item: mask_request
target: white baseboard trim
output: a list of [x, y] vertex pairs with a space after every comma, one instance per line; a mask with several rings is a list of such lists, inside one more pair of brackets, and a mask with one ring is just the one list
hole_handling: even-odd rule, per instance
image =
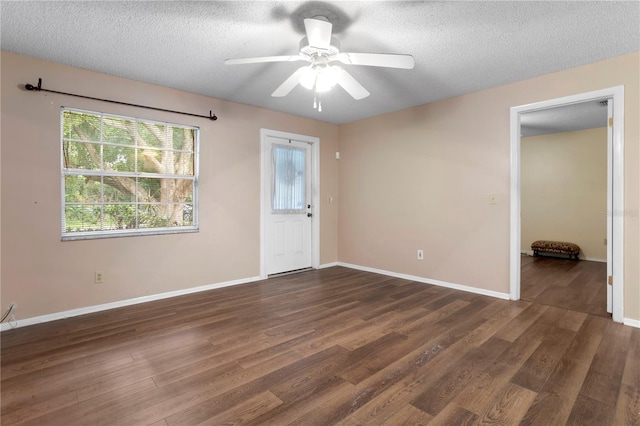
[[337, 266], [341, 266], [353, 269], [404, 279], [453, 289], [492, 297], [506, 300], [510, 300], [510, 294], [473, 287], [431, 279], [389, 271], [341, 262], [338, 262]]
[[[249, 283], [261, 280], [259, 276], [235, 280], [168, 292], [97, 305], [50, 314], [18, 320], [14, 323], [7, 322], [0, 324], [0, 332], [15, 328], [23, 327], [102, 311], [184, 295], [225, 287]], [[363, 271], [434, 285], [507, 300], [511, 299], [509, 293], [503, 293], [457, 284], [389, 271], [341, 262], [333, 262], [321, 265], [317, 269], [340, 266]], [[640, 320], [625, 318], [622, 324], [640, 329]]]
[[637, 328], [640, 328], [640, 320], [637, 320], [628, 318], [624, 318], [623, 320], [623, 324], [629, 326]]
[[127, 306], [175, 297], [214, 289], [260, 281], [260, 277], [246, 278], [185, 289], [167, 292], [153, 295], [145, 296], [114, 302], [75, 309], [24, 319], [18, 320], [14, 323], [7, 322], [0, 324], [0, 332], [15, 328], [23, 327], [77, 316]]
[[[579, 260], [584, 260], [588, 261], [601, 262], [605, 263], [608, 261], [605, 259], [586, 257], [579, 257]], [[521, 251], [521, 254], [529, 256], [534, 256], [533, 251], [529, 250], [523, 250], [525, 251]], [[558, 255], [557, 257], [567, 259], [566, 255]], [[555, 257], [557, 256], [548, 256], [551, 257]]]

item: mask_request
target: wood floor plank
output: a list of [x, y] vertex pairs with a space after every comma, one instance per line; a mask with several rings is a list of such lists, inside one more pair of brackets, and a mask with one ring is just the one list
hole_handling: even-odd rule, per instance
[[386, 426], [405, 425], [413, 425], [415, 426], [432, 424], [431, 423], [434, 417], [411, 405], [407, 404], [381, 424]]
[[[414, 358], [409, 360], [408, 365], [399, 368], [392, 377], [397, 378], [403, 374], [405, 375], [402, 379], [385, 389], [375, 398], [356, 410], [352, 415], [365, 424], [374, 424], [380, 422], [400, 409], [404, 405], [412, 401], [426, 389], [429, 389], [444, 372], [456, 365], [459, 356], [450, 356], [446, 354], [464, 354], [469, 348], [476, 348], [469, 344], [468, 340], [460, 338], [471, 333], [484, 323], [471, 321], [469, 317], [460, 315], [458, 319], [459, 323], [457, 327], [445, 334], [440, 335], [436, 334], [432, 339], [418, 348], [413, 354]], [[435, 319], [440, 318], [435, 311], [432, 315]], [[447, 310], [446, 306], [441, 310]]]
[[476, 350], [470, 352], [465, 356], [460, 357], [452, 367], [443, 374], [434, 383], [429, 385], [421, 394], [415, 397], [411, 403], [412, 405], [433, 416], [435, 416], [449, 404], [458, 394], [462, 392], [475, 376], [485, 369], [499, 356], [508, 348], [510, 343], [500, 339], [489, 339]]
[[291, 390], [282, 405], [254, 419], [250, 424], [260, 425], [264, 424], [279, 425], [291, 424], [297, 419], [315, 409], [324, 402], [353, 389], [353, 385], [342, 379], [336, 376], [322, 376], [306, 382], [303, 385]]
[[626, 362], [632, 329], [609, 321], [606, 326], [601, 343], [594, 357], [582, 387], [580, 394], [608, 405], [615, 406]]
[[550, 424], [564, 424], [568, 419], [574, 405], [594, 356], [601, 342], [607, 322], [603, 317], [590, 316], [583, 325], [570, 344], [547, 381], [542, 387], [522, 421], [521, 425], [537, 425], [544, 426]]
[[[243, 424], [247, 423], [264, 413], [268, 412], [282, 404], [282, 401], [270, 392], [265, 391], [234, 406], [228, 410], [202, 422], [202, 424], [216, 424], [220, 425]], [[187, 425], [190, 423], [181, 423]]]
[[433, 286], [426, 285], [422, 288], [418, 286], [412, 285], [407, 288], [412, 291], [403, 297], [399, 298], [394, 298], [395, 300], [364, 314], [362, 317], [365, 320], [369, 320], [387, 312], [394, 311], [398, 309], [405, 310], [416, 308], [421, 308], [425, 310], [430, 310], [425, 306], [425, 298], [431, 300], [435, 300], [440, 297], [444, 297], [444, 295], [440, 288]]
[[[627, 328], [589, 310], [544, 305], [534, 300], [514, 302], [342, 267], [332, 267], [162, 300], [3, 332], [0, 341], [0, 421], [12, 425], [152, 425], [161, 426], [194, 424], [307, 425], [486, 424], [638, 424], [640, 417], [640, 329]], [[540, 297], [556, 292], [570, 304], [567, 293], [582, 288], [588, 292], [574, 299], [593, 307], [602, 295], [598, 266], [585, 261], [537, 261], [522, 265], [522, 275], [533, 282]]]
[[523, 256], [521, 258], [521, 296], [523, 300], [531, 301], [541, 304], [607, 317], [612, 317], [606, 311], [606, 263], [602, 262], [569, 260], [555, 257], [537, 256]]
[[518, 424], [524, 416], [536, 396], [536, 392], [530, 390], [519, 386], [512, 383], [508, 383], [499, 395], [494, 403], [485, 413], [479, 421], [480, 424], [490, 424], [509, 425]]
[[[365, 424], [375, 424], [380, 423], [414, 399], [426, 385], [424, 380], [431, 372], [446, 368], [453, 361], [446, 356], [447, 350], [455, 353], [470, 345], [466, 342], [456, 338], [469, 332], [476, 325], [481, 323], [471, 322], [466, 317], [456, 328], [452, 329], [450, 334], [436, 333], [432, 334], [432, 339], [422, 343], [412, 352], [392, 365], [395, 369], [386, 368], [385, 384], [394, 381], [387, 388], [382, 390], [378, 396], [354, 411], [353, 417]], [[444, 317], [435, 312], [427, 317], [432, 317], [434, 321], [438, 321]], [[440, 310], [447, 311], [449, 306], [444, 306]]]
[[[371, 401], [378, 398], [389, 388], [410, 374], [417, 374], [421, 378], [410, 381], [410, 385], [417, 386], [424, 386], [423, 380], [430, 372], [444, 370], [449, 365], [455, 362], [452, 357], [448, 357], [444, 354], [449, 350], [452, 354], [468, 345], [460, 339], [483, 322], [481, 318], [470, 316], [460, 315], [454, 323], [455, 327], [446, 334], [440, 334], [426, 344], [411, 352], [400, 360], [375, 374], [356, 385], [352, 391], [329, 400], [322, 406], [310, 412], [298, 419], [295, 424], [332, 424], [354, 413]], [[480, 311], [487, 305], [482, 304], [476, 309]]]
[[276, 371], [260, 377], [250, 382], [230, 390], [215, 397], [186, 409], [164, 419], [171, 425], [197, 424], [231, 408], [242, 401], [268, 389], [273, 386], [293, 377], [299, 374], [304, 374], [316, 365], [320, 367], [338, 355], [342, 359], [347, 356], [348, 351], [338, 347], [333, 347], [325, 351], [310, 356], [283, 367]]
[[557, 328], [553, 333], [546, 337], [543, 341], [511, 380], [513, 383], [536, 392], [540, 390], [544, 385], [553, 371], [565, 350], [573, 338], [575, 333], [568, 330]]
[[588, 314], [583, 312], [579, 312], [568, 310], [558, 325], [560, 328], [564, 328], [571, 331], [578, 331], [586, 319]]
[[518, 315], [499, 331], [495, 335], [495, 337], [512, 342], [516, 340], [523, 332], [540, 318], [548, 308], [547, 306], [535, 304], [532, 304]]
[[427, 313], [423, 308], [415, 308], [409, 310], [398, 312], [388, 312], [377, 317], [371, 319], [367, 322], [372, 326], [365, 332], [360, 332], [356, 338], [344, 339], [339, 342], [340, 345], [350, 350], [355, 350], [366, 345], [382, 336], [393, 332], [401, 328], [406, 325], [410, 325], [424, 317]]
[[158, 389], [151, 379], [146, 379], [103, 394], [98, 397], [89, 400], [81, 401], [74, 405], [67, 405], [23, 423], [27, 425], [63, 425], [108, 423], [136, 410], [156, 397], [155, 393]]
[[78, 403], [78, 395], [77, 391], [72, 391], [55, 396], [55, 395], [36, 403], [26, 404], [7, 413], [3, 413], [1, 417], [2, 421], [6, 424], [22, 424], [26, 422], [50, 413], [61, 408], [71, 406]]
[[622, 384], [619, 394], [616, 406], [615, 419], [615, 424], [635, 426], [640, 425], [640, 390], [638, 387]]
[[505, 323], [509, 323], [512, 319], [516, 317], [530, 305], [525, 302], [518, 302], [514, 303], [506, 302], [496, 302], [496, 306], [503, 307], [498, 313], [488, 316], [486, 322], [464, 338], [470, 345], [478, 347], [481, 345], [498, 331], [504, 327]]
[[634, 329], [632, 334], [622, 379], [622, 384], [616, 405], [616, 413], [615, 420], [617, 424], [634, 425], [640, 425], [640, 329]]
[[157, 398], [152, 405], [140, 409], [118, 420], [117, 426], [136, 425], [145, 425], [149, 422], [163, 419], [219, 396], [234, 389], [239, 389], [269, 373], [281, 369], [283, 365], [287, 365], [300, 359], [299, 355], [287, 353], [251, 368], [244, 369], [235, 362], [222, 365], [197, 375], [189, 375], [182, 379], [158, 387], [162, 390], [166, 387], [169, 391]]
[[619, 426], [615, 424], [615, 413], [613, 407], [600, 401], [592, 399], [583, 395], [579, 395], [574, 405], [569, 418], [566, 424], [573, 426], [583, 425], [606, 426]]
[[487, 408], [498, 396], [504, 387], [527, 359], [537, 348], [542, 340], [531, 336], [531, 338], [525, 338], [516, 340], [510, 347], [494, 360], [492, 364], [483, 371], [476, 375], [467, 385], [465, 391], [457, 395], [453, 402], [457, 405], [479, 416], [483, 414]]
[[454, 425], [465, 426], [469, 426], [477, 424], [479, 417], [475, 414], [460, 407], [454, 404], [449, 404], [428, 424], [431, 426], [449, 426]]
[[348, 370], [340, 374], [340, 377], [353, 384], [356, 384], [369, 377], [376, 372], [381, 370], [403, 355], [407, 348], [402, 344], [407, 340], [407, 336], [392, 332], [372, 342], [353, 351], [348, 360], [349, 366]]

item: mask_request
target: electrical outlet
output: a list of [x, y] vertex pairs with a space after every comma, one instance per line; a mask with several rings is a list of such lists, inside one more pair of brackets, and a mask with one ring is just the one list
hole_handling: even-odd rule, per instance
[[94, 283], [103, 283], [104, 281], [104, 276], [102, 271], [96, 271], [94, 277]]
[[417, 251], [417, 259], [419, 260], [423, 260], [424, 258], [424, 254], [423, 250], [419, 249]]

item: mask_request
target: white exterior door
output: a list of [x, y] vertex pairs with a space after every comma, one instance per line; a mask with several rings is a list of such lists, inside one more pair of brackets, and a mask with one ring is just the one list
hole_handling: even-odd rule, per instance
[[266, 168], [264, 176], [266, 183], [263, 187], [263, 208], [266, 213], [266, 251], [265, 256], [267, 275], [308, 268], [312, 267], [312, 227], [313, 215], [312, 202], [311, 145], [306, 142], [271, 136], [267, 136], [266, 141], [265, 164]]

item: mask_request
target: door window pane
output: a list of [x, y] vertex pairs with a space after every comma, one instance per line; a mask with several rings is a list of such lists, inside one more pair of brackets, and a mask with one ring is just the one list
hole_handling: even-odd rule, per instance
[[306, 206], [306, 196], [305, 192], [306, 186], [305, 178], [306, 174], [305, 172], [306, 162], [304, 149], [274, 144], [272, 150], [273, 175], [272, 196], [272, 209], [274, 213], [304, 213]]

